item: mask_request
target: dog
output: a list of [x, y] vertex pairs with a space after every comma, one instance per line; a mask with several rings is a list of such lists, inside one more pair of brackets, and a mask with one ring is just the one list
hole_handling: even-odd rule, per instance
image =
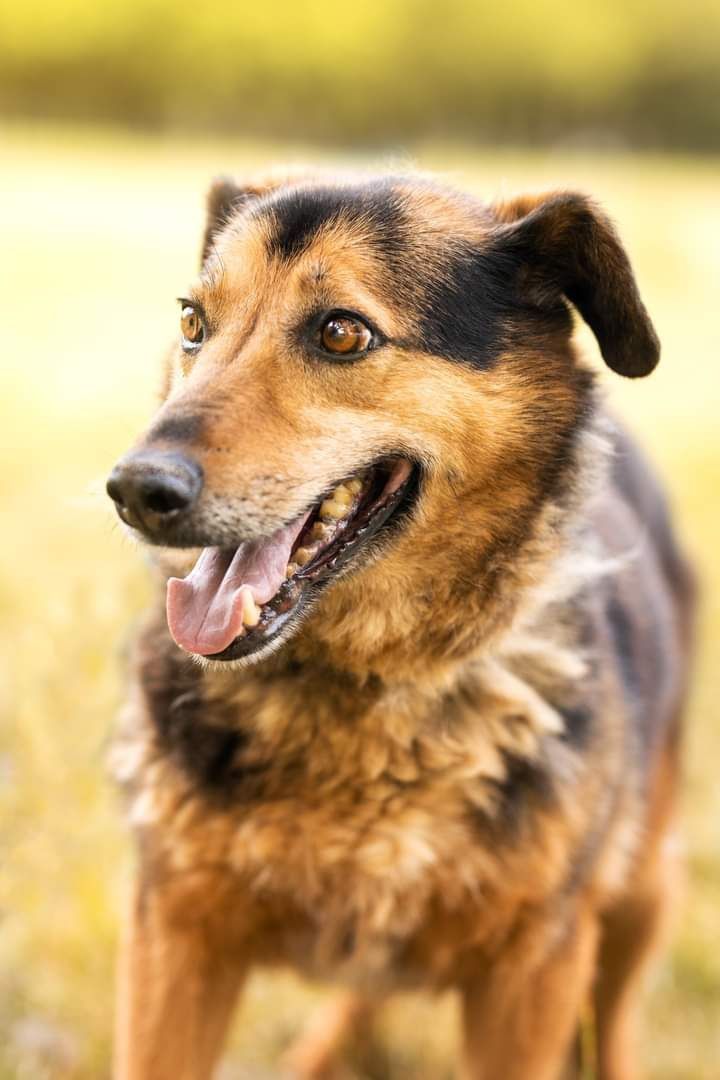
[[692, 647], [693, 576], [673, 534], [663, 495], [638, 449], [604, 408], [592, 369], [573, 342], [573, 308], [593, 331], [606, 365], [624, 377], [648, 376], [659, 359], [659, 344], [615, 228], [589, 197], [563, 190], [486, 204], [424, 176], [289, 174], [243, 184], [221, 178], [209, 190], [200, 274], [180, 301], [180, 335], [167, 356], [161, 406], [148, 431], [114, 469], [106, 486], [123, 523], [154, 550], [158, 599], [133, 648], [132, 687], [113, 755], [138, 840], [139, 866], [121, 953], [115, 1072], [119, 1080], [198, 1080], [212, 1075], [243, 980], [255, 966], [285, 965], [342, 987], [341, 997], [288, 1055], [292, 1076], [329, 1077], [349, 1032], [395, 990], [455, 988], [461, 998], [463, 1075], [472, 1080], [544, 1080], [578, 1073], [578, 1036], [590, 1001], [596, 1076], [609, 1080], [635, 1077], [633, 1030], [643, 968], [659, 940], [673, 891], [681, 719]]

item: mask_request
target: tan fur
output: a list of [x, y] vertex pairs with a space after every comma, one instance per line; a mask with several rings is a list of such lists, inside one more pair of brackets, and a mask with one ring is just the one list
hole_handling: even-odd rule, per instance
[[[204, 429], [194, 448], [213, 499], [208, 514], [233, 516], [246, 536], [263, 536], [294, 517], [334, 481], [391, 447], [416, 458], [426, 469], [416, 512], [379, 555], [327, 588], [300, 630], [276, 653], [253, 668], [175, 659], [160, 612], [145, 625], [135, 661], [140, 676], [114, 750], [114, 769], [129, 791], [130, 818], [140, 837], [140, 882], [131, 913], [118, 1025], [118, 1080], [198, 1080], [209, 1075], [241, 980], [252, 965], [286, 963], [352, 988], [355, 998], [294, 1057], [297, 1075], [323, 1076], [349, 1022], [396, 988], [456, 986], [464, 996], [465, 1074], [474, 1079], [544, 1080], [560, 1075], [596, 970], [603, 925], [620, 924], [628, 889], [660, 907], [665, 888], [655, 867], [669, 825], [675, 759], [661, 749], [650, 768], [667, 780], [652, 787], [648, 804], [626, 765], [627, 704], [621, 679], [609, 660], [600, 675], [603, 734], [581, 753], [569, 742], [564, 712], [590, 677], [589, 663], [611, 653], [607, 640], [587, 653], [569, 611], [571, 603], [605, 576], [633, 578], [630, 550], [612, 550], [589, 525], [606, 504], [608, 439], [603, 418], [583, 421], [584, 433], [570, 454], [562, 433], [580, 422], [580, 368], [565, 331], [542, 333], [479, 376], [471, 367], [405, 347], [401, 360], [391, 351], [340, 369], [304, 363], [287, 341], [285, 329], [320, 287], [337, 305], [364, 311], [398, 341], [412, 334], [420, 286], [410, 275], [399, 296], [361, 223], [325, 227], [289, 267], [268, 256], [268, 222], [239, 215], [216, 235], [193, 295], [217, 328], [197, 360], [170, 356], [169, 394], [144, 444], [164, 448], [152, 433], [168, 417], [201, 415]], [[191, 708], [202, 687], [201, 721], [211, 730], [250, 734], [236, 754], [244, 780], [233, 800], [215, 797], [196, 782], [159, 733], [157, 695], [184, 679], [173, 709]], [[413, 251], [439, 274], [438, 237], [451, 236], [482, 249], [496, 225], [525, 215], [537, 201], [470, 214], [464, 199], [409, 181], [403, 189], [414, 220]], [[628, 991], [646, 949], [599, 983], [600, 1076], [628, 1080], [632, 1064], [625, 1033], [635, 994]], [[529, 770], [548, 770], [557, 796], [528, 795], [528, 812], [515, 825], [503, 819], [512, 761]], [[561, 454], [569, 455], [569, 482], [549, 496], [547, 475]], [[161, 567], [183, 564], [186, 555], [167, 552]], [[668, 613], [668, 633], [680, 652], [679, 633]]]

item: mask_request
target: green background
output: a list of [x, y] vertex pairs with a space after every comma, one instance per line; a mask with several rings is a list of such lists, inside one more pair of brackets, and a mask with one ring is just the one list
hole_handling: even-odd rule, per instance
[[716, 0], [510, 0], [504, 4], [463, 0], [366, 0], [348, 5], [326, 0], [271, 0], [265, 3], [159, 0], [28, 0], [23, 4], [5, 1], [0, 28], [0, 107], [7, 115], [96, 119], [194, 132], [208, 130], [370, 144], [431, 134], [462, 137], [476, 143], [596, 142], [709, 150], [720, 146], [720, 6]]

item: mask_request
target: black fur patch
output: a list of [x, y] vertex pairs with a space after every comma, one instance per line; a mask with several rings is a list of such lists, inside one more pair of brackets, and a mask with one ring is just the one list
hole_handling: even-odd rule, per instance
[[422, 351], [435, 355], [467, 362], [480, 369], [490, 367], [502, 352], [516, 346], [530, 335], [564, 326], [570, 329], [570, 318], [566, 307], [560, 303], [551, 311], [542, 311], [524, 304], [517, 287], [520, 264], [513, 256], [498, 250], [483, 251], [467, 247], [450, 255], [444, 269], [432, 279], [427, 279], [427, 272], [418, 267], [420, 280], [425, 279], [426, 300], [420, 313], [418, 343]]
[[486, 781], [494, 791], [493, 807], [490, 811], [472, 808], [471, 819], [484, 838], [495, 845], [518, 840], [530, 825], [538, 808], [552, 806], [556, 796], [552, 775], [547, 764], [505, 752], [503, 756], [506, 772], [504, 780]]
[[306, 249], [323, 228], [342, 221], [367, 227], [373, 244], [381, 255], [393, 263], [401, 254], [405, 245], [406, 219], [400, 194], [394, 190], [391, 181], [379, 181], [373, 185], [338, 187], [300, 187], [280, 192], [266, 200], [257, 208], [256, 214], [270, 217], [272, 225], [268, 239], [268, 247], [271, 254], [286, 260], [292, 259]]
[[574, 748], [580, 750], [587, 746], [593, 727], [594, 713], [591, 706], [582, 704], [555, 706], [564, 721], [563, 741]]
[[498, 819], [504, 828], [517, 829], [522, 817], [528, 806], [547, 805], [553, 801], [555, 794], [551, 772], [546, 764], [508, 753], [504, 753], [506, 776], [504, 780], [497, 782], [498, 804]]
[[203, 675], [201, 669], [172, 644], [165, 634], [154, 628], [143, 636], [140, 678], [159, 749], [185, 773], [199, 791], [211, 798], [235, 799], [251, 779], [258, 774], [258, 766], [243, 767], [242, 754], [249, 741], [248, 734], [237, 726], [237, 718], [214, 702], [212, 712], [213, 723], [207, 721], [208, 708], [203, 697]]

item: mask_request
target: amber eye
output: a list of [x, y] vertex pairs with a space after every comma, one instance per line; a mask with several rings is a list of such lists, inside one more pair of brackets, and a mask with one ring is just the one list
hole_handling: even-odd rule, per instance
[[351, 316], [341, 315], [335, 315], [328, 319], [322, 327], [320, 338], [321, 345], [324, 350], [338, 356], [349, 356], [361, 353], [367, 350], [372, 341], [373, 335], [369, 328], [359, 319]]
[[191, 304], [184, 304], [181, 313], [181, 324], [182, 342], [183, 348], [187, 351], [195, 351], [202, 343], [205, 336], [205, 327], [201, 316], [197, 310]]

